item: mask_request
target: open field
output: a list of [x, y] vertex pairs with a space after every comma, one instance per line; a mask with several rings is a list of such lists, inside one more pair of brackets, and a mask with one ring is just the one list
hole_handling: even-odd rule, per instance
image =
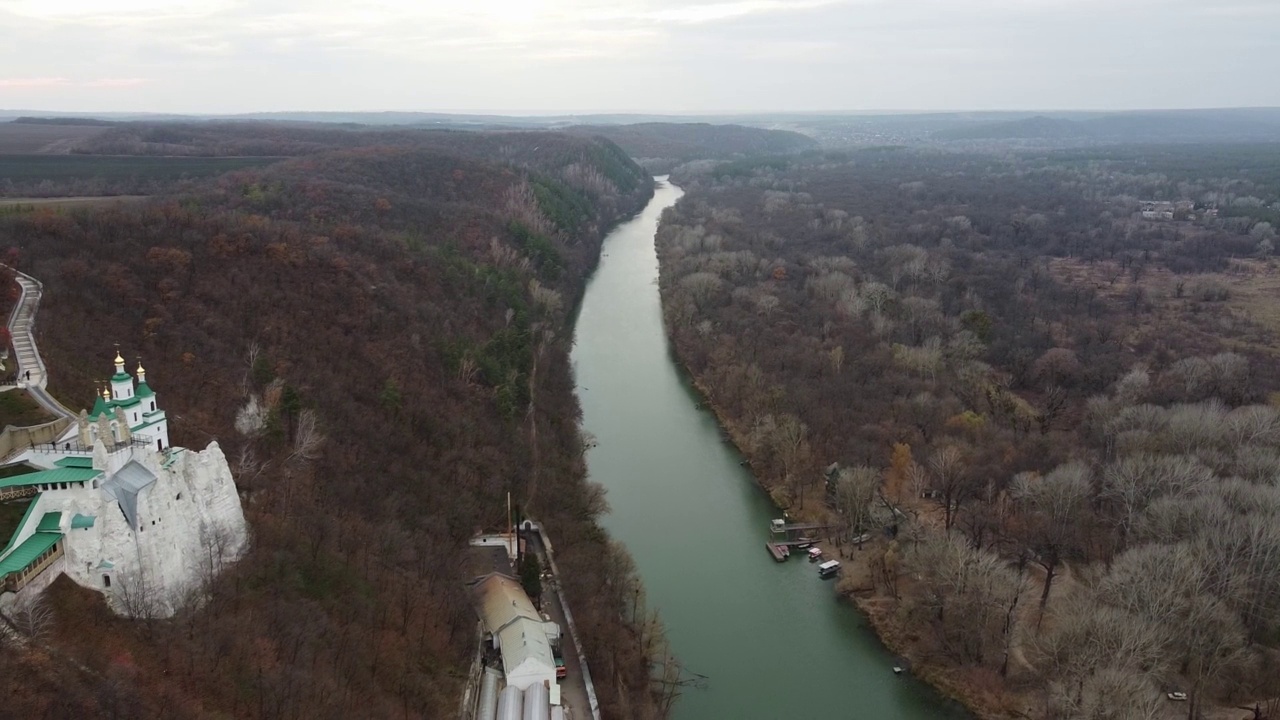
[[158, 179], [174, 179], [210, 176], [242, 168], [259, 166], [275, 162], [279, 158], [247, 157], [215, 158], [205, 157], [171, 157], [68, 155], [0, 155], [0, 178], [20, 181], [102, 177], [106, 179], [125, 177], [144, 177]]
[[0, 198], [71, 198], [150, 195], [161, 192], [173, 192], [181, 184], [246, 168], [263, 166], [279, 160], [272, 157], [229, 157], [225, 158], [148, 156], [110, 156], [72, 154], [68, 155], [0, 155]]
[[108, 127], [100, 125], [85, 126], [79, 125], [55, 124], [44, 125], [40, 124], [8, 122], [0, 124], [0, 155], [15, 154], [67, 154], [76, 143], [104, 132]]
[[97, 205], [105, 205], [118, 202], [134, 202], [145, 199], [150, 196], [142, 195], [119, 195], [117, 196], [91, 196], [69, 197], [35, 198], [0, 198], [0, 210], [17, 209], [33, 209], [37, 207], [51, 207], [66, 208], [83, 207]]
[[1130, 344], [1175, 339], [1182, 354], [1207, 353], [1214, 343], [1225, 337], [1232, 348], [1272, 354], [1276, 352], [1275, 338], [1280, 337], [1280, 269], [1270, 262], [1256, 259], [1235, 259], [1224, 272], [1175, 274], [1162, 267], [1145, 267], [1137, 279], [1114, 261], [1088, 262], [1070, 258], [1057, 258], [1049, 262], [1050, 273], [1059, 281], [1082, 289], [1111, 304], [1135, 310], [1127, 338]]

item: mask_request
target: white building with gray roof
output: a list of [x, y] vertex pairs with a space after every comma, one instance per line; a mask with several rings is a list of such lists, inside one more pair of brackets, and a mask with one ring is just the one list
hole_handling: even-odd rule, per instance
[[127, 615], [167, 616], [215, 577], [225, 564], [241, 557], [247, 546], [247, 526], [229, 465], [216, 441], [200, 452], [169, 445], [167, 420], [140, 367], [136, 387], [117, 353], [111, 387], [96, 399], [92, 413], [84, 412], [56, 443], [23, 451], [0, 469], [18, 473], [0, 478], [0, 501], [27, 506], [0, 555], [0, 604], [43, 589], [62, 573], [82, 586], [102, 592], [113, 609]]

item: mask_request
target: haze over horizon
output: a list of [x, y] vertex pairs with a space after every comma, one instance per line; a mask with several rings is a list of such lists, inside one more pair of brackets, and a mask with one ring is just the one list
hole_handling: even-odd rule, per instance
[[333, 0], [263, 0], [118, 0], [106, 4], [84, 0], [0, 0], [0, 108], [30, 108], [56, 112], [145, 112], [225, 114], [272, 111], [405, 111], [546, 114], [623, 113], [702, 114], [752, 112], [958, 111], [1079, 109], [1102, 110], [1280, 106], [1280, 86], [1258, 80], [1280, 74], [1272, 30], [1280, 24], [1280, 3], [1245, 0], [918, 0], [490, 0], [462, 10], [441, 2], [392, 0], [357, 7]]

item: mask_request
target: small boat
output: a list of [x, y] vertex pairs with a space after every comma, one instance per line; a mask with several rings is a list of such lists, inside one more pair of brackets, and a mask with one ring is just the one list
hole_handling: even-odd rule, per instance
[[840, 561], [834, 560], [821, 563], [818, 567], [818, 572], [820, 577], [825, 578], [833, 576], [840, 570]]
[[893, 666], [892, 670], [894, 674], [900, 674], [902, 673], [904, 669], [900, 666]]
[[819, 560], [823, 557], [823, 552], [821, 548], [815, 547], [811, 547], [808, 551], [808, 557], [811, 562]]
[[817, 539], [806, 537], [797, 537], [797, 543], [796, 547], [803, 549], [811, 547], [816, 540]]

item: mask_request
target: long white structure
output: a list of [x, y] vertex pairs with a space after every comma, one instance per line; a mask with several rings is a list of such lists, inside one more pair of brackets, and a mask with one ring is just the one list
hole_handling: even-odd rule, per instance
[[493, 646], [501, 652], [504, 675], [507, 685], [524, 690], [535, 684], [556, 685], [555, 662], [550, 640], [559, 636], [560, 630], [558, 625], [542, 618], [519, 583], [512, 578], [498, 573], [492, 573], [482, 578], [473, 585], [482, 622]]
[[29, 502], [24, 515], [0, 556], [0, 603], [41, 590], [62, 572], [82, 586], [103, 592], [113, 610], [126, 615], [170, 616], [188, 595], [214, 579], [225, 564], [239, 558], [247, 547], [247, 526], [229, 465], [216, 441], [200, 452], [170, 446], [166, 416], [139, 363], [137, 385], [124, 370], [124, 361], [117, 353], [112, 381], [95, 400], [92, 411], [82, 411], [78, 420], [54, 444], [29, 448], [10, 459], [7, 468], [19, 464], [36, 471], [0, 478], [0, 501]]

